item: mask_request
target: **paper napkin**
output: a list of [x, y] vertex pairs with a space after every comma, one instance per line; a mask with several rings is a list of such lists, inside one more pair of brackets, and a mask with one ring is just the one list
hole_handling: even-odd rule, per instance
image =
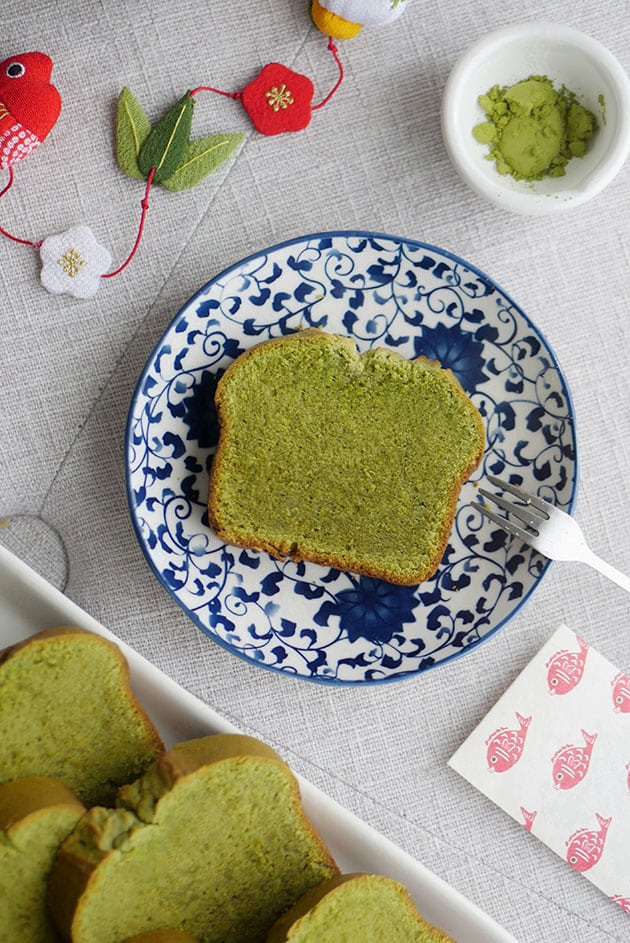
[[591, 881], [630, 914], [630, 677], [617, 669], [565, 625], [561, 625], [449, 761], [449, 765]]

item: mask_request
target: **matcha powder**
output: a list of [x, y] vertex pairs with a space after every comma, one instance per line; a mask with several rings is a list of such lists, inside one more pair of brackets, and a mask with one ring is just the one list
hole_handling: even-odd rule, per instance
[[509, 174], [518, 180], [536, 181], [548, 176], [555, 177], [564, 176], [567, 161], [585, 154], [588, 142], [598, 128], [595, 116], [577, 101], [575, 94], [564, 87], [557, 91], [547, 76], [532, 76], [509, 87], [495, 86], [477, 100], [487, 114], [487, 120], [473, 128], [473, 134], [477, 141], [490, 147], [487, 159], [495, 161], [499, 174]]

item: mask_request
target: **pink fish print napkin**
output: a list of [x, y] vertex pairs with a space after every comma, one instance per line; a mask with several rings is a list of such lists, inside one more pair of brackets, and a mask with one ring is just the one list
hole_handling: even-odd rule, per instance
[[630, 914], [630, 676], [618, 670], [564, 624], [552, 636], [449, 761], [449, 765], [602, 890], [612, 900]]

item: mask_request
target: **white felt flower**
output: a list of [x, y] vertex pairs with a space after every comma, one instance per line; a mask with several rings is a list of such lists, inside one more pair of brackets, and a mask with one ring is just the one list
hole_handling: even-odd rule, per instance
[[72, 228], [63, 233], [46, 238], [39, 249], [42, 263], [41, 280], [44, 287], [49, 291], [56, 294], [69, 294], [77, 298], [86, 299], [93, 297], [100, 287], [101, 277], [111, 267], [112, 257], [108, 250], [97, 242], [92, 231], [86, 226], [80, 225]]

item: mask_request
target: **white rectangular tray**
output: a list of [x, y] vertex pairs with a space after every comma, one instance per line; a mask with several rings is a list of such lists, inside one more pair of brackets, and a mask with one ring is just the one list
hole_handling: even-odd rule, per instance
[[[0, 546], [0, 650], [43, 629], [61, 625], [75, 625], [107, 637], [117, 644], [129, 662], [133, 688], [154, 722], [167, 746], [177, 741], [219, 732], [238, 732], [236, 728], [205, 704], [185, 690], [106, 629], [9, 551]], [[386, 874], [406, 885], [424, 917], [450, 934], [459, 943], [517, 943], [514, 937], [473, 904], [414, 859], [304, 779], [299, 778], [302, 797], [307, 814], [324, 839], [342, 871], [366, 871]]]

